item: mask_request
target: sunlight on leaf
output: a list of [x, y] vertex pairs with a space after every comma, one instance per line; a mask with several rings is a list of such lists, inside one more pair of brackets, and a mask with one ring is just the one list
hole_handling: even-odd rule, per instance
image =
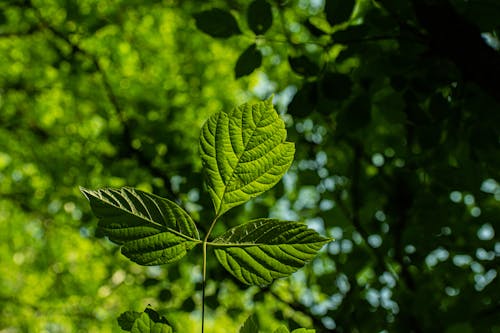
[[275, 333], [290, 333], [290, 331], [283, 325], [281, 325], [281, 326], [277, 328], [274, 332]]
[[273, 187], [282, 177], [292, 163], [295, 150], [293, 143], [285, 142], [286, 134], [284, 123], [279, 117], [273, 107], [271, 99], [254, 104], [247, 103], [235, 108], [229, 112], [222, 111], [210, 117], [203, 127], [200, 142], [201, 155], [206, 172], [208, 189], [215, 207], [218, 217], [231, 208], [244, 203], [253, 197], [257, 196]]
[[255, 315], [256, 314], [251, 314], [246, 320], [242, 326], [239, 331], [239, 333], [257, 333], [259, 332], [259, 328], [258, 321]]
[[173, 333], [172, 328], [168, 325], [164, 323], [158, 322], [154, 322], [145, 311], [134, 323], [131, 330], [131, 333]]
[[258, 219], [231, 229], [214, 240], [211, 244], [216, 246], [215, 253], [218, 260], [230, 273], [243, 283], [251, 285], [265, 285], [271, 283], [274, 279], [287, 276], [296, 271], [315, 256], [320, 249], [331, 240], [321, 236], [312, 229], [308, 229], [306, 225], [301, 223], [274, 219]]
[[121, 252], [131, 260], [142, 265], [156, 265], [174, 262], [183, 257], [191, 248], [200, 243], [197, 229], [190, 216], [180, 207], [172, 201], [138, 190], [130, 188], [90, 190], [81, 188], [82, 192], [90, 202], [92, 210], [99, 219], [98, 228], [112, 241], [123, 246]]

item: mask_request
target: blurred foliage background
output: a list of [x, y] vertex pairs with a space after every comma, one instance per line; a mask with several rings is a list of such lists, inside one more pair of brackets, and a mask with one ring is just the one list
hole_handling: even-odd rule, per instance
[[304, 221], [321, 233], [335, 238], [309, 266], [290, 277], [263, 289], [242, 287], [210, 259], [207, 293], [207, 332], [235, 332], [250, 312], [256, 312], [265, 333], [284, 323], [291, 327], [314, 327], [319, 332], [500, 332], [499, 239], [496, 230], [500, 221], [500, 78], [500, 4], [494, 0], [327, 0], [185, 1], [9, 0], [0, 2], [0, 332], [120, 332], [115, 317], [127, 310], [142, 311], [149, 303], [173, 321], [179, 332], [197, 332], [200, 327], [200, 251], [193, 251], [182, 263], [161, 267], [142, 267], [127, 261], [111, 243], [95, 233], [96, 222], [78, 188], [133, 186], [177, 201], [196, 218], [201, 230], [207, 229], [212, 209], [205, 193], [198, 150], [199, 129], [210, 114], [248, 101], [266, 98], [272, 94], [297, 149], [294, 165], [277, 188], [233, 211], [223, 220], [226, 228], [263, 215]]

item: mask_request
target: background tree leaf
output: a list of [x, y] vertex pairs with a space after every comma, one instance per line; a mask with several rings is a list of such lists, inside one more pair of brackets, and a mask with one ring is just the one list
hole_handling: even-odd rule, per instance
[[307, 57], [308, 56], [303, 55], [303, 56], [294, 57], [290, 56], [288, 58], [289, 63], [292, 70], [296, 73], [303, 76], [313, 76], [318, 74], [320, 70], [319, 66]]
[[251, 73], [256, 69], [261, 66], [262, 62], [262, 55], [260, 51], [256, 49], [256, 44], [252, 44], [246, 49], [242, 53], [237, 60], [235, 67], [235, 77], [238, 78], [247, 75]]
[[[127, 311], [121, 314], [117, 319], [118, 322], [122, 330], [128, 331], [130, 332], [134, 326], [135, 322], [139, 320], [143, 323], [137, 328], [142, 328], [144, 323], [147, 322], [146, 317], [153, 323], [163, 324], [168, 327], [166, 327], [159, 325], [154, 325], [150, 330], [145, 332], [155, 332], [159, 329], [167, 330], [165, 331], [159, 330], [158, 332], [172, 332], [169, 330], [169, 324], [165, 317], [162, 316], [152, 308], [148, 307], [143, 312]], [[154, 327], [159, 326], [156, 328]]]
[[295, 117], [300, 118], [306, 117], [310, 115], [316, 108], [318, 100], [318, 85], [315, 81], [314, 83], [306, 83], [296, 92], [294, 96], [288, 107], [288, 112]]
[[214, 8], [209, 10], [204, 11], [194, 14], [196, 25], [197, 28], [207, 34], [213, 37], [220, 38], [227, 38], [231, 36], [240, 34], [241, 32], [239, 28], [236, 20], [233, 15], [229, 12], [218, 8]]
[[123, 246], [121, 252], [131, 260], [142, 265], [158, 265], [173, 262], [181, 258], [192, 248], [200, 242], [198, 232], [194, 223], [189, 215], [180, 207], [172, 201], [138, 190], [130, 188], [90, 190], [81, 188], [82, 192], [90, 202], [92, 210], [99, 219], [98, 228], [112, 241]]
[[284, 123], [279, 117], [273, 107], [271, 99], [254, 104], [246, 103], [228, 112], [222, 111], [210, 117], [203, 127], [200, 139], [200, 150], [207, 178], [208, 190], [213, 201], [216, 212], [219, 216], [231, 208], [241, 204], [273, 187], [281, 178], [290, 166], [292, 162], [295, 149], [293, 143], [285, 142], [286, 134]]
[[153, 320], [146, 311], [134, 322], [131, 331], [133, 333], [173, 333], [172, 328], [168, 325], [164, 323], [158, 322], [153, 321]]
[[250, 28], [256, 35], [263, 34], [271, 27], [273, 19], [272, 13], [271, 6], [267, 1], [263, 0], [254, 0], [249, 6], [247, 10], [247, 21]]
[[278, 327], [274, 332], [275, 333], [290, 333], [290, 332], [286, 326], [282, 325]]
[[127, 331], [131, 331], [132, 327], [134, 323], [142, 314], [141, 312], [133, 311], [126, 311], [121, 314], [117, 319], [119, 325], [121, 329]]
[[230, 273], [243, 283], [251, 285], [265, 285], [270, 283], [276, 278], [288, 276], [303, 266], [307, 261], [312, 259], [323, 246], [331, 240], [323, 237], [302, 223], [263, 218], [254, 220], [245, 224], [232, 228], [211, 243], [216, 246], [215, 253], [218, 260]]
[[239, 333], [259, 333], [259, 329], [258, 320], [254, 313], [253, 315], [252, 313], [246, 320], [242, 326], [239, 331]]
[[350, 17], [354, 8], [355, 2], [354, 0], [327, 0], [325, 3], [325, 11], [327, 20], [329, 24], [333, 26], [343, 22], [347, 21]]

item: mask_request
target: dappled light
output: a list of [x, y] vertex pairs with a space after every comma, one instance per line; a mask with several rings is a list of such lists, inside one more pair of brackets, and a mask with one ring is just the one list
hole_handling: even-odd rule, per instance
[[[0, 332], [114, 332], [144, 328], [178, 332], [254, 333], [393, 332], [498, 332], [500, 297], [500, 153], [500, 4], [492, 0], [433, 0], [381, 1], [350, 0], [154, 1], [74, 1], [16, 0], [0, 2], [0, 293]], [[108, 205], [115, 217], [110, 219], [102, 205]], [[143, 221], [156, 203], [160, 209]], [[254, 244], [253, 233], [264, 243]], [[91, 204], [79, 192], [80, 185]]]

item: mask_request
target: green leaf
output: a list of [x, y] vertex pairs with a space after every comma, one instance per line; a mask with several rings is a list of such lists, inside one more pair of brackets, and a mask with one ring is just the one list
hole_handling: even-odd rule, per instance
[[247, 21], [250, 28], [256, 35], [263, 34], [271, 27], [273, 19], [272, 13], [271, 6], [267, 1], [263, 0], [254, 0], [249, 6], [247, 12]]
[[238, 78], [249, 74], [253, 72], [257, 68], [261, 66], [262, 60], [262, 54], [256, 49], [256, 44], [252, 44], [241, 54], [237, 60], [235, 67], [235, 77]]
[[144, 311], [144, 312], [148, 314], [149, 318], [154, 322], [157, 323], [161, 323], [165, 324], [170, 325], [166, 318], [163, 316], [162, 316], [155, 310], [148, 305], [147, 309], [146, 307]]
[[272, 101], [268, 100], [254, 104], [247, 103], [235, 108], [229, 112], [222, 111], [210, 117], [203, 127], [200, 139], [200, 149], [204, 167], [207, 177], [207, 186], [215, 208], [218, 217], [231, 208], [244, 203], [253, 197], [257, 196], [273, 187], [282, 177], [292, 163], [295, 150], [293, 143], [285, 142], [286, 134], [284, 123], [273, 108]]
[[291, 68], [294, 72], [303, 76], [312, 76], [317, 75], [320, 71], [320, 67], [306, 56], [302, 55], [304, 56], [294, 57], [289, 56], [288, 59]]
[[142, 314], [141, 312], [131, 311], [127, 311], [123, 313], [117, 318], [118, 323], [122, 330], [129, 331], [131, 330], [134, 323], [141, 315]]
[[208, 10], [204, 11], [194, 14], [196, 25], [197, 28], [207, 34], [213, 37], [220, 38], [227, 38], [233, 35], [237, 35], [241, 33], [236, 20], [233, 15], [229, 12], [218, 8]]
[[232, 228], [209, 244], [216, 246], [215, 253], [218, 260], [230, 273], [243, 283], [251, 285], [265, 285], [271, 283], [274, 279], [287, 276], [301, 268], [307, 261], [312, 259], [317, 253], [330, 239], [324, 238], [304, 224], [296, 222], [264, 218], [254, 220], [246, 224]]
[[82, 192], [90, 202], [93, 213], [99, 218], [98, 229], [112, 241], [122, 246], [121, 250], [124, 255], [136, 263], [143, 265], [156, 265], [170, 263], [180, 259], [192, 248], [201, 242], [195, 225], [191, 218], [181, 207], [169, 200], [131, 188], [90, 190], [81, 188]]
[[172, 328], [167, 324], [153, 321], [151, 317], [150, 317], [148, 313], [144, 312], [134, 323], [131, 330], [131, 333], [173, 333]]
[[350, 18], [354, 8], [355, 4], [355, 0], [327, 0], [325, 3], [325, 11], [327, 20], [330, 25], [333, 26], [346, 21]]
[[[313, 329], [298, 328], [298, 329], [293, 330], [292, 333], [313, 333], [317, 332]], [[286, 326], [282, 325], [275, 330], [274, 333], [290, 333], [290, 332]]]
[[[135, 322], [145, 314], [152, 322], [157, 323], [164, 324], [168, 326], [169, 324], [166, 318], [162, 316], [157, 312], [153, 308], [148, 307], [143, 311], [145, 312], [127, 311], [120, 315], [117, 320], [122, 330], [131, 331], [133, 327]], [[141, 321], [145, 321], [142, 318]], [[167, 330], [166, 332], [172, 332]], [[163, 331], [158, 331], [161, 332]]]
[[277, 328], [274, 332], [275, 333], [290, 333], [290, 332], [286, 326], [282, 325], [281, 326]]
[[239, 333], [259, 333], [259, 328], [258, 321], [255, 315], [256, 314], [251, 314], [246, 320], [242, 326], [239, 331]]

